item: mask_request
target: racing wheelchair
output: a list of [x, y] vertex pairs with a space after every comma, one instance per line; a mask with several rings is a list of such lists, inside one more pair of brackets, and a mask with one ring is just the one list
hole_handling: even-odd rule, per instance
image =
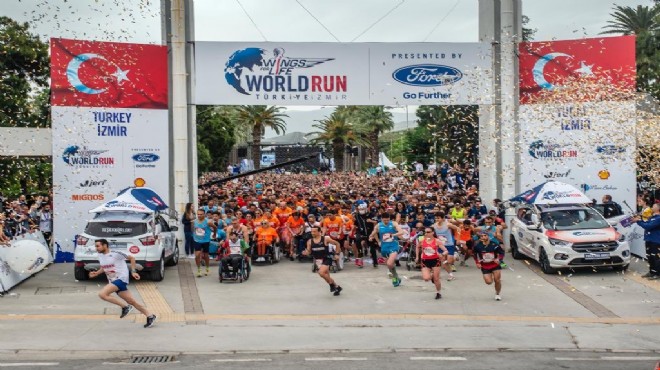
[[251, 270], [250, 262], [246, 254], [242, 256], [241, 261], [238, 268], [238, 271], [234, 271], [234, 268], [230, 260], [225, 267], [221, 259], [219, 266], [219, 282], [221, 283], [225, 280], [237, 281], [240, 283], [249, 279], [250, 274]]

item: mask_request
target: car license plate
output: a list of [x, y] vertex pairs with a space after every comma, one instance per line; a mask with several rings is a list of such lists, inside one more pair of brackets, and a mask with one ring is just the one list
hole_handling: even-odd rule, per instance
[[610, 253], [585, 253], [584, 258], [587, 260], [610, 259]]
[[126, 249], [127, 247], [127, 243], [113, 242], [109, 242], [109, 245], [110, 249]]

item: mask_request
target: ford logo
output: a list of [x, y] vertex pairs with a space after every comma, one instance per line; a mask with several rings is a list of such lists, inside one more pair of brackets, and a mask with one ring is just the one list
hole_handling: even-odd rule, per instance
[[394, 79], [401, 83], [414, 86], [440, 86], [452, 84], [460, 80], [463, 76], [461, 71], [453, 67], [429, 64], [422, 64], [403, 67], [396, 70], [392, 75]]
[[147, 163], [154, 162], [158, 161], [160, 157], [158, 155], [151, 153], [139, 153], [132, 156], [132, 159], [137, 162]]

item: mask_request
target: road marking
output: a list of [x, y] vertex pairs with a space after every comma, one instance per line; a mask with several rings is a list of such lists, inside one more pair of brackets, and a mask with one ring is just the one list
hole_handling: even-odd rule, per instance
[[574, 358], [568, 357], [558, 357], [554, 360], [561, 361], [654, 361], [658, 360], [658, 357], [651, 357], [649, 356], [645, 357], [641, 356], [637, 357], [610, 356], [609, 356], [604, 356], [600, 357], [589, 357], [591, 358], [581, 357]]
[[369, 359], [365, 357], [314, 357], [312, 358], [305, 358], [305, 361], [366, 361]]
[[410, 357], [410, 360], [415, 361], [465, 361], [468, 360], [464, 357]]
[[[122, 365], [122, 366], [126, 365], [133, 366], [138, 365], [142, 365], [139, 363], [123, 362], [103, 362], [102, 365], [107, 365], [111, 366]], [[162, 363], [158, 363], [159, 365], [168, 364], [177, 364], [181, 362], [179, 361], [168, 361], [170, 362]], [[144, 365], [152, 365], [148, 363], [144, 364], [141, 364]]]
[[56, 366], [60, 364], [57, 362], [52, 362], [48, 363], [44, 362], [45, 363], [0, 363], [0, 367], [14, 367], [35, 366]]
[[136, 289], [140, 295], [145, 305], [153, 312], [159, 316], [159, 321], [162, 316], [174, 313], [172, 309], [158, 289], [155, 283], [148, 281], [135, 282]]
[[268, 362], [273, 361], [269, 358], [248, 358], [244, 359], [213, 359], [209, 361], [212, 362], [219, 362], [223, 363], [238, 362]]
[[[187, 314], [203, 314], [204, 312], [196, 282], [195, 276], [193, 272], [193, 262], [187, 259], [181, 259], [177, 267], [184, 307], [184, 312]], [[201, 317], [197, 320], [183, 320], [189, 325], [202, 325], [206, 324], [205, 319]]]
[[[539, 323], [537, 322], [560, 323], [607, 324], [615, 325], [620, 324], [660, 324], [660, 317], [569, 317], [541, 316], [528, 316], [472, 315], [458, 314], [454, 315], [448, 314], [377, 314], [214, 314], [192, 313], [175, 313], [167, 315], [168, 321], [163, 321], [159, 315], [158, 322], [184, 322], [212, 320], [223, 321], [262, 321], [266, 322], [279, 321], [312, 321], [323, 320], [332, 321], [355, 320], [420, 320], [443, 321], [451, 320], [468, 321], [493, 321]], [[64, 320], [112, 321], [120, 320], [118, 315], [82, 314], [0, 314], [0, 321], [31, 321]]]
[[556, 275], [550, 275], [543, 273], [540, 267], [535, 264], [526, 264], [528, 268], [538, 275], [540, 277], [563, 293], [567, 296], [575, 301], [600, 318], [618, 318], [619, 316], [599, 303]]

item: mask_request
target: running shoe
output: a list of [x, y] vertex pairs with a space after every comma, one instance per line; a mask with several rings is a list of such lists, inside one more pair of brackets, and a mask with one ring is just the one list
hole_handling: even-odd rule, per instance
[[437, 292], [435, 296], [435, 299], [438, 300], [442, 298], [441, 293]]
[[129, 305], [126, 306], [122, 308], [120, 318], [124, 318], [126, 316], [132, 311], [133, 307], [133, 306], [129, 304]]
[[151, 314], [153, 315], [147, 317], [146, 322], [146, 323], [144, 326], [144, 328], [148, 328], [153, 326], [156, 320], [157, 316], [155, 314]]
[[207, 267], [205, 271], [205, 276], [208, 276], [210, 272], [210, 269]]
[[650, 272], [648, 272], [640, 277], [644, 278], [648, 278], [654, 275]]
[[201, 269], [199, 267], [196, 275], [198, 277], [202, 277]]
[[496, 301], [501, 301], [501, 296], [500, 295], [496, 295], [495, 298]]
[[393, 286], [396, 287], [400, 286], [402, 282], [400, 278], [393, 278], [392, 281]]
[[455, 280], [455, 276], [451, 273], [450, 273], [447, 279], [447, 281], [451, 281]]
[[393, 279], [393, 275], [392, 272], [388, 272], [387, 275], [389, 279]]
[[341, 286], [337, 286], [335, 290], [334, 291], [334, 296], [339, 296], [341, 291], [343, 290]]
[[337, 286], [335, 285], [330, 285], [330, 292], [334, 292], [335, 291]]
[[456, 272], [457, 271], [454, 265], [452, 263], [451, 267], [451, 271], [453, 272]]
[[653, 275], [647, 278], [649, 280], [655, 280], [660, 279], [660, 275]]

